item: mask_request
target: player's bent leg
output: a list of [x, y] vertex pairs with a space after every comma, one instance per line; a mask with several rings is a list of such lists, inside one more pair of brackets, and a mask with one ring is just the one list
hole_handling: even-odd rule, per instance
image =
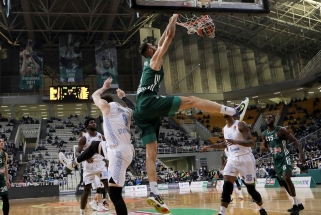
[[[224, 182], [223, 189], [221, 197], [221, 204], [220, 211], [218, 215], [225, 215], [229, 204], [230, 204], [232, 199], [231, 197], [234, 187], [234, 182], [236, 178], [236, 176], [224, 175]], [[228, 167], [228, 164], [227, 165]]]
[[9, 208], [10, 210], [9, 201], [9, 196], [7, 195], [3, 195], [1, 196], [2, 198], [3, 204], [2, 208], [3, 212], [3, 215], [9, 215]]
[[260, 211], [260, 215], [267, 215], [267, 213], [263, 207], [263, 203], [262, 198], [260, 194], [255, 188], [255, 184], [245, 184], [246, 187], [248, 192], [256, 203], [260, 208], [259, 213]]

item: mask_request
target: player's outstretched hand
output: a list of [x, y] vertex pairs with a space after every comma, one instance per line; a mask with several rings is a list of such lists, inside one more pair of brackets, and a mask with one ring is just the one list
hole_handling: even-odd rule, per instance
[[210, 146], [207, 146], [203, 147], [200, 151], [200, 152], [204, 152], [210, 149]]
[[119, 98], [122, 99], [124, 97], [126, 97], [126, 95], [124, 91], [119, 88], [116, 90], [116, 91]]
[[103, 87], [106, 89], [109, 89], [111, 86], [111, 82], [112, 84], [113, 79], [109, 77], [109, 78], [105, 80]]

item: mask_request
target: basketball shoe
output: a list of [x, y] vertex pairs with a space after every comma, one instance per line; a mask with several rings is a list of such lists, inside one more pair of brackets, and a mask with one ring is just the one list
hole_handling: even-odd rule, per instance
[[147, 199], [147, 203], [153, 207], [154, 207], [154, 209], [158, 212], [162, 214], [169, 214], [170, 212], [169, 208], [166, 205], [163, 201], [163, 200], [160, 195], [155, 195], [155, 194], [151, 192], [149, 197]]
[[97, 212], [104, 212], [109, 210], [109, 209], [105, 207], [102, 203], [99, 203], [97, 207]]
[[77, 166], [76, 162], [74, 162], [70, 159], [66, 157], [64, 153], [60, 152], [59, 154], [59, 158], [60, 162], [64, 165], [64, 171], [70, 174], [74, 168], [76, 166]]
[[260, 214], [261, 215], [268, 215], [264, 208], [263, 208], [259, 210]]
[[290, 215], [299, 215], [300, 211], [300, 209], [298, 205], [293, 205], [293, 207], [290, 213]]
[[245, 115], [247, 108], [249, 104], [249, 98], [246, 97], [245, 100], [242, 101], [240, 105], [235, 108], [237, 113], [232, 117], [239, 118], [240, 121], [242, 121]]
[[94, 201], [89, 202], [89, 204], [93, 210], [97, 211], [98, 205], [97, 207], [97, 202], [93, 200]]
[[[300, 204], [298, 204], [298, 206], [300, 210], [300, 211], [305, 209], [304, 208], [304, 207], [302, 203]], [[292, 212], [293, 208], [291, 208], [286, 211], [291, 212]]]

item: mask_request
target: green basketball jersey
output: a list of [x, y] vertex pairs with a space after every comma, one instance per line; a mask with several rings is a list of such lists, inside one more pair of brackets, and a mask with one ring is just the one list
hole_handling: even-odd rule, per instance
[[144, 62], [144, 66], [142, 74], [140, 81], [140, 83], [137, 90], [137, 98], [138, 100], [139, 96], [145, 94], [143, 93], [154, 92], [156, 95], [158, 92], [160, 87], [160, 83], [161, 83], [164, 77], [164, 74], [163, 67], [158, 71], [152, 70], [150, 67], [150, 62], [151, 58], [146, 58]]
[[276, 126], [274, 130], [271, 132], [270, 132], [267, 130], [269, 129], [265, 130], [264, 135], [265, 139], [271, 150], [273, 155], [274, 159], [278, 160], [281, 159], [290, 154], [289, 150], [287, 148], [287, 143], [286, 138], [281, 135], [280, 132], [280, 126]]

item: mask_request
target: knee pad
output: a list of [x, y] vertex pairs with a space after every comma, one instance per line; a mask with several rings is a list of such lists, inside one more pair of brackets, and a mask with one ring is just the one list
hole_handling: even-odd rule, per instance
[[248, 192], [256, 203], [260, 203], [262, 200], [262, 196], [261, 198], [260, 192], [259, 194], [255, 188], [255, 185], [247, 185], [245, 184], [247, 188], [247, 190]]
[[97, 188], [96, 193], [99, 194], [103, 194], [103, 188]]
[[233, 191], [233, 184], [231, 182], [227, 181], [225, 181], [223, 187], [223, 191], [221, 197], [221, 201], [226, 203], [230, 203], [231, 199], [231, 195]]

